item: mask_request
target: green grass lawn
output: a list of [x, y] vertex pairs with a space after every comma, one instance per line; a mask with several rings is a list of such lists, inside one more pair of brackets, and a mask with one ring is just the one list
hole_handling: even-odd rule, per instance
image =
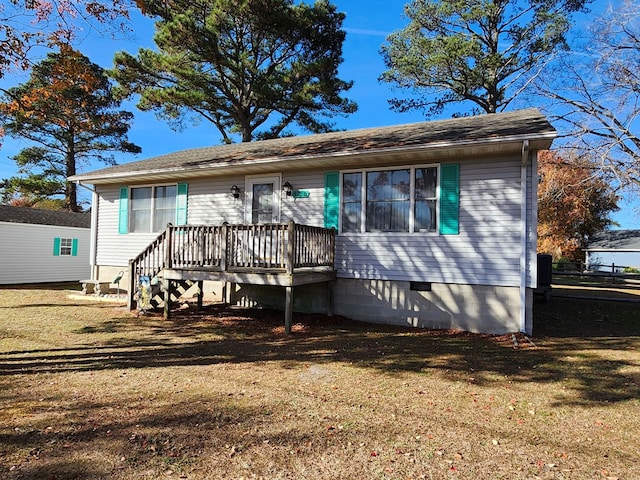
[[156, 314], [137, 318], [119, 305], [69, 300], [64, 289], [0, 289], [0, 479], [241, 479], [640, 479], [640, 309], [637, 304], [558, 298], [535, 305], [535, 334], [529, 343], [524, 336], [495, 336], [386, 327], [321, 316], [295, 315], [293, 333], [285, 336], [281, 313], [209, 306], [203, 313], [183, 308], [168, 322]]

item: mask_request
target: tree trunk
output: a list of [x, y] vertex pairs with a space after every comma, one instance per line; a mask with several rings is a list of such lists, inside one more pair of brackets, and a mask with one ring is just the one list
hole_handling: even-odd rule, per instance
[[[77, 199], [77, 187], [74, 183], [67, 181], [65, 191], [65, 201], [68, 210], [75, 212], [79, 212], [80, 210]], [[75, 147], [73, 140], [74, 135], [71, 135], [71, 140], [69, 140], [66, 155], [65, 163], [66, 177], [68, 177], [76, 174]]]

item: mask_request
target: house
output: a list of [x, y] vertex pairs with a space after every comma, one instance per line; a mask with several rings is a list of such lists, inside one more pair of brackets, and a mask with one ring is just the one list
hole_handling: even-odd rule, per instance
[[14, 284], [77, 281], [90, 274], [89, 254], [91, 233], [90, 228], [90, 214], [0, 205], [0, 266], [0, 284]]
[[549, 148], [556, 131], [537, 109], [528, 109], [506, 113], [217, 146], [181, 151], [70, 177], [73, 182], [93, 185], [92, 265], [94, 278], [110, 278], [128, 266], [130, 290], [136, 289], [139, 275], [160, 279], [165, 291], [165, 314], [170, 312], [171, 286], [183, 281], [217, 281], [229, 289], [224, 298], [250, 305], [285, 304], [285, 323], [289, 329], [292, 310], [330, 312], [359, 320], [425, 327], [496, 333], [532, 330], [532, 297], [536, 285], [537, 151]]
[[608, 230], [593, 236], [590, 240], [585, 250], [585, 261], [587, 268], [591, 270], [612, 272], [613, 273], [620, 273], [627, 267], [634, 268], [640, 270], [640, 230]]

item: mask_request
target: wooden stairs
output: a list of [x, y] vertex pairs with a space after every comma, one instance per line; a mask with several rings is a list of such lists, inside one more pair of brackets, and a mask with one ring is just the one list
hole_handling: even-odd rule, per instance
[[[170, 289], [170, 302], [173, 303], [178, 302], [183, 295], [197, 282], [187, 279], [183, 280], [172, 280], [167, 283]], [[158, 282], [152, 286], [150, 303], [152, 308], [158, 308], [156, 309], [164, 308], [165, 302], [164, 284], [162, 282]]]

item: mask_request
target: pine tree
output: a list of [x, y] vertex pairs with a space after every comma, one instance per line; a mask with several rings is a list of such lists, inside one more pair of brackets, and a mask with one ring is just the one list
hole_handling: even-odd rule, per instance
[[67, 182], [66, 178], [77, 173], [77, 169], [95, 160], [109, 164], [114, 164], [113, 152], [139, 153], [141, 148], [128, 141], [127, 135], [134, 114], [118, 109], [121, 101], [114, 99], [110, 82], [103, 69], [90, 61], [87, 57], [69, 47], [62, 47], [59, 53], [51, 53], [40, 63], [34, 66], [29, 80], [23, 84], [4, 91], [0, 105], [0, 118], [8, 135], [26, 140], [30, 145], [13, 157], [19, 168], [19, 176], [4, 180], [3, 196], [5, 200], [17, 195], [37, 200], [63, 195], [65, 208], [74, 211], [80, 211], [75, 184]]

